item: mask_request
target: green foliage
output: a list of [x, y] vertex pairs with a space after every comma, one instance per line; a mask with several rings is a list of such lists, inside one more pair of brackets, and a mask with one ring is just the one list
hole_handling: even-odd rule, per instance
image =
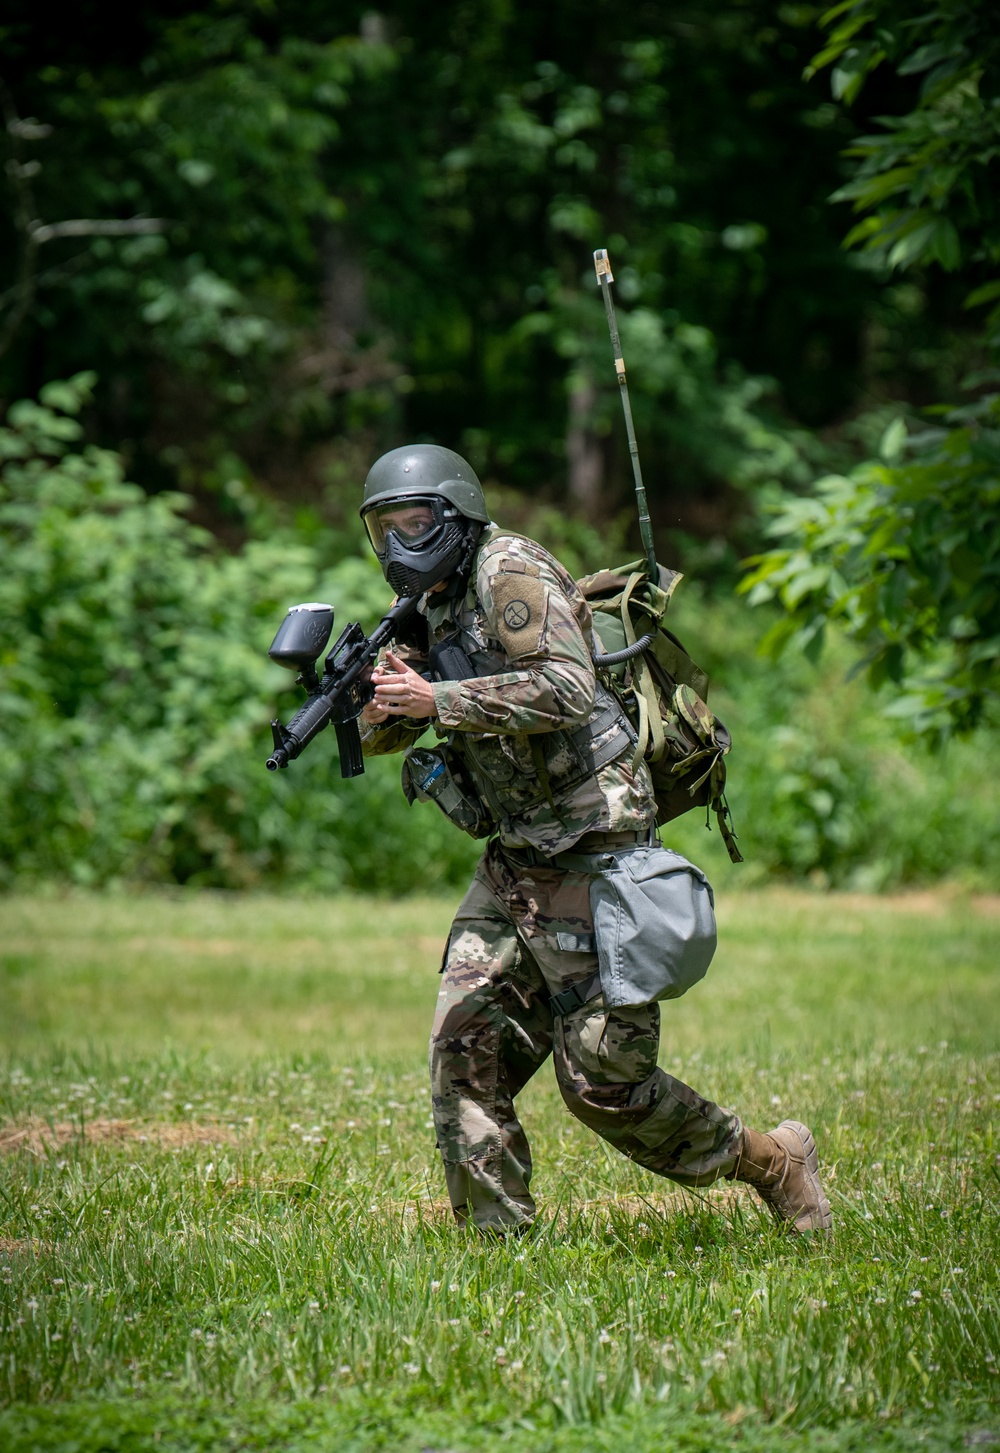
[[[933, 262], [952, 272], [965, 261], [995, 269], [1000, 260], [1000, 211], [997, 182], [1000, 141], [1000, 39], [991, 5], [964, 0], [914, 16], [912, 5], [893, 0], [845, 0], [824, 17], [832, 27], [828, 45], [813, 61], [810, 72], [832, 64], [832, 93], [850, 103], [857, 97], [868, 76], [885, 62], [902, 78], [920, 77], [915, 106], [902, 114], [879, 118], [884, 130], [855, 140], [847, 154], [858, 159], [852, 179], [836, 194], [835, 200], [852, 200], [856, 212], [866, 214], [845, 240], [892, 267]], [[977, 302], [997, 294], [991, 283], [989, 293], [978, 290]]]
[[[1000, 395], [981, 393], [998, 375], [983, 369], [964, 384], [981, 395], [964, 408], [933, 408], [938, 425], [908, 438], [906, 422], [900, 415], [884, 430], [880, 458], [845, 476], [820, 479], [812, 498], [786, 500], [770, 533], [784, 543], [752, 560], [742, 587], [752, 603], [779, 600], [787, 613], [764, 640], [772, 656], [788, 646], [818, 655], [828, 623], [839, 622], [861, 649], [869, 683], [894, 687], [890, 712], [933, 741], [995, 718], [1000, 650], [1000, 558], [996, 529], [1000, 513]], [[868, 215], [847, 237], [889, 268], [934, 263], [950, 271], [965, 263], [967, 281], [1000, 263], [1000, 210], [996, 207], [1000, 139], [1000, 40], [991, 9], [969, 0], [917, 17], [891, 0], [863, 0], [834, 7], [826, 21], [837, 21], [828, 46], [813, 67], [834, 63], [834, 94], [854, 97], [869, 73], [888, 60], [901, 78], [923, 77], [913, 110], [883, 119], [885, 130], [852, 146], [855, 178], [837, 194]], [[990, 279], [968, 295], [966, 306], [996, 301], [1000, 284]], [[990, 314], [988, 329], [1000, 322], [1000, 305]]]
[[867, 677], [875, 688], [888, 681], [899, 687], [890, 712], [911, 722], [917, 732], [941, 737], [954, 730], [967, 731], [995, 711], [1000, 667], [1000, 548], [996, 526], [1000, 513], [1000, 394], [945, 416], [944, 427], [908, 439], [901, 420], [886, 431], [883, 452], [889, 462], [867, 464], [848, 478], [837, 476], [819, 481], [814, 498], [787, 500], [770, 533], [791, 543], [755, 558], [741, 587], [752, 604], [778, 599], [787, 613], [765, 636], [764, 649], [774, 657], [787, 645], [816, 657], [829, 622], [843, 623], [850, 637], [864, 646]]
[[[242, 0], [160, 8], [141, 0], [112, 47], [80, 18], [52, 34], [17, 8], [0, 33], [20, 73], [10, 84], [7, 171], [11, 225], [0, 229], [0, 258], [17, 281], [0, 298], [0, 315], [14, 322], [0, 390], [10, 400], [87, 366], [103, 380], [88, 422], [93, 434], [128, 456], [131, 476], [150, 491], [177, 486], [196, 496], [220, 532], [245, 527], [258, 491], [339, 524], [351, 511], [337, 466], [355, 450], [369, 457], [406, 437], [432, 437], [475, 455], [477, 466], [507, 485], [560, 500], [573, 483], [567, 455], [582, 371], [591, 390], [578, 410], [599, 465], [594, 518], [613, 517], [629, 484], [611, 363], [589, 257], [594, 245], [610, 245], [619, 283], [625, 334], [653, 510], [703, 537], [741, 529], [751, 507], [719, 498], [760, 478], [800, 483], [802, 438], [783, 416], [825, 422], [849, 405], [859, 372], [858, 330], [875, 291], [842, 254], [823, 200], [841, 178], [837, 150], [851, 135], [839, 108], [818, 106], [800, 71], [813, 46], [809, 7], [697, 2], [636, 15], [603, 0], [585, 27], [569, 0], [542, 9], [462, 0], [446, 12], [404, 1], [388, 16], [301, 0], [270, 9]], [[155, 226], [124, 237], [106, 228]], [[75, 217], [83, 233], [58, 230]]]
[[695, 586], [683, 585], [671, 609], [672, 626], [713, 679], [712, 706], [733, 732], [734, 748], [728, 760], [731, 801], [745, 865], [730, 866], [716, 834], [704, 832], [703, 818], [694, 813], [663, 830], [667, 842], [704, 866], [718, 887], [736, 889], [765, 875], [807, 879], [818, 885], [875, 890], [949, 877], [986, 887], [996, 885], [1000, 848], [1000, 740], [984, 729], [933, 754], [920, 744], [903, 745], [896, 725], [875, 709], [862, 681], [846, 681], [852, 655], [838, 628], [832, 628], [824, 661], [817, 667], [797, 648], [762, 661], [759, 652], [761, 627], [781, 631], [784, 619], [768, 610], [759, 621], [739, 603], [703, 603]]
[[[748, 376], [736, 366], [723, 367], [717, 339], [707, 327], [669, 320], [662, 310], [639, 303], [619, 315], [620, 337], [629, 372], [631, 400], [636, 423], [659, 466], [675, 488], [681, 488], [694, 460], [703, 475], [727, 484], [749, 513], [758, 497], [770, 489], [804, 487], [823, 450], [813, 435], [779, 418], [774, 380]], [[527, 313], [514, 329], [515, 359], [529, 341], [543, 340], [569, 364], [568, 389], [585, 388], [597, 379], [614, 381], [604, 310], [598, 295], [576, 293], [551, 285], [544, 310]], [[596, 392], [588, 416], [588, 427], [602, 441], [617, 435], [621, 423], [620, 395], [616, 389]], [[650, 490], [663, 501], [665, 480], [654, 475]], [[735, 535], [739, 526], [731, 522], [727, 533]]]
[[[13, 407], [0, 439], [0, 538], [6, 565], [0, 584], [0, 846], [4, 880], [57, 879], [96, 884], [146, 880], [224, 887], [280, 882], [294, 888], [351, 887], [403, 893], [436, 883], [460, 885], [479, 851], [430, 806], [406, 807], [394, 759], [373, 760], [359, 780], [340, 779], [331, 732], [280, 775], [264, 772], [272, 716], [290, 717], [301, 698], [287, 674], [267, 663], [266, 648], [288, 605], [299, 599], [331, 599], [339, 620], [375, 624], [389, 597], [371, 554], [327, 565], [323, 546], [286, 533], [227, 554], [186, 518], [182, 496], [148, 496], [124, 479], [119, 457], [81, 442], [77, 417], [93, 382], [83, 375]], [[998, 865], [996, 770], [986, 771], [983, 745], [951, 751], [946, 767], [902, 752], [856, 691], [844, 690], [836, 662], [820, 674], [794, 657], [764, 667], [755, 656], [758, 622], [734, 602], [710, 604], [689, 584], [670, 613], [673, 625], [727, 692], [717, 707], [735, 735], [731, 795], [751, 874], [811, 875], [822, 883], [879, 886], [952, 875], [992, 884]], [[501, 520], [540, 538], [581, 574], [624, 556], [623, 529], [599, 531], [546, 506], [531, 511], [514, 491], [492, 503]], [[671, 825], [670, 839], [716, 873], [728, 874], [724, 851], [692, 821]], [[897, 811], [903, 793], [915, 810]], [[969, 650], [969, 671], [983, 669]]]
[[[307, 768], [274, 780], [262, 769], [269, 739], [265, 725], [278, 707], [286, 715], [297, 698], [286, 675], [268, 663], [265, 649], [288, 604], [321, 595], [375, 623], [388, 596], [374, 561], [348, 560], [330, 571], [302, 544], [253, 541], [235, 556], [213, 550], [210, 537], [183, 518], [184, 500], [171, 494], [149, 497], [122, 477], [121, 460], [104, 450], [79, 446], [80, 426], [72, 416], [86, 399], [92, 378], [83, 376], [44, 391], [42, 403], [15, 404], [0, 438], [0, 534], [7, 566], [0, 581], [0, 851], [8, 873], [89, 882], [142, 878], [231, 886], [275, 875], [299, 884], [340, 883], [403, 888], [425, 882], [428, 868], [402, 858], [394, 838], [407, 811], [392, 773], [373, 771], [356, 784], [326, 781], [333, 739], [314, 748]], [[463, 854], [441, 822], [426, 829], [437, 871], [447, 873]]]

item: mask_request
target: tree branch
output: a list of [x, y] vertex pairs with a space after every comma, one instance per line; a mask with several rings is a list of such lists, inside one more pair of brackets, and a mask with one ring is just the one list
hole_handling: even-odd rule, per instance
[[67, 237], [98, 236], [128, 236], [142, 234], [162, 233], [168, 225], [166, 219], [136, 216], [130, 219], [116, 220], [75, 219], [49, 224], [33, 222], [28, 226], [28, 236], [36, 246], [52, 240]]

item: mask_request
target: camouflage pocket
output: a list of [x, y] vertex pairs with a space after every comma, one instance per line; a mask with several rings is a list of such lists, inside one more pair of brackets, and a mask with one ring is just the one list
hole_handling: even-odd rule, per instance
[[404, 758], [401, 775], [404, 794], [411, 805], [416, 800], [433, 802], [453, 823], [474, 838], [484, 838], [490, 836], [493, 826], [477, 796], [466, 784], [454, 755], [443, 745], [436, 748], [413, 747]]

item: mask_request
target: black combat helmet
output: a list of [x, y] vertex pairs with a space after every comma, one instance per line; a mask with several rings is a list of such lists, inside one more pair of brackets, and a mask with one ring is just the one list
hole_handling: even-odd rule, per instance
[[361, 516], [388, 583], [401, 596], [419, 595], [464, 568], [482, 526], [490, 520], [480, 482], [469, 464], [459, 455], [440, 446], [423, 444], [400, 447], [378, 458], [366, 478]]

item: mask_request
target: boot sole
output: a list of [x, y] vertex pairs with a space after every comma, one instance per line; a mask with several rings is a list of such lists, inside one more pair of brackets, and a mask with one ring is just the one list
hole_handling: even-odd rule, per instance
[[816, 1230], [826, 1231], [832, 1228], [832, 1211], [823, 1190], [819, 1174], [818, 1154], [814, 1138], [809, 1128], [800, 1122], [785, 1120], [776, 1129], [794, 1132], [802, 1147], [805, 1169], [814, 1198], [815, 1208], [810, 1214], [810, 1224], [800, 1226], [797, 1220], [785, 1223], [798, 1234], [807, 1234]]

